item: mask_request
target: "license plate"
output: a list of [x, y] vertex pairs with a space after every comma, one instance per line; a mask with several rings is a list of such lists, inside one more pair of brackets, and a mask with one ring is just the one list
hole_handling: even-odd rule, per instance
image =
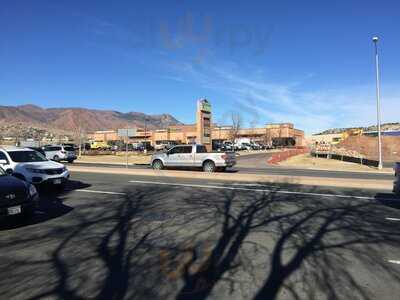
[[62, 182], [62, 180], [60, 179], [54, 179], [53, 182], [53, 184], [61, 184]]
[[20, 214], [21, 212], [21, 206], [17, 206], [13, 207], [10, 207], [7, 209], [8, 215], [13, 215]]

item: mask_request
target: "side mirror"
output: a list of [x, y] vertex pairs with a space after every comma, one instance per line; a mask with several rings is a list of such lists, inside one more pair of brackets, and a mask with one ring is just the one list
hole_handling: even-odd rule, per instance
[[13, 174], [13, 170], [9, 168], [10, 169], [7, 169], [5, 170], [6, 174], [11, 175]]
[[7, 165], [8, 163], [6, 160], [2, 159], [0, 161], [0, 165]]

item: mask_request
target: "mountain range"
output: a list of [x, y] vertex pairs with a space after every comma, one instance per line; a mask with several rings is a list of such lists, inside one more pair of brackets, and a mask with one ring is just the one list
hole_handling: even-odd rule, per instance
[[88, 132], [99, 130], [109, 130], [121, 128], [134, 128], [132, 127], [154, 129], [164, 128], [171, 125], [183, 124], [170, 114], [150, 115], [138, 112], [131, 112], [125, 113], [109, 110], [100, 110], [81, 108], [44, 108], [34, 105], [28, 104], [19, 106], [0, 106], [0, 127], [5, 127], [9, 128], [16, 124], [19, 128], [24, 127], [31, 127], [45, 129], [48, 131], [59, 131], [70, 132], [79, 129]]

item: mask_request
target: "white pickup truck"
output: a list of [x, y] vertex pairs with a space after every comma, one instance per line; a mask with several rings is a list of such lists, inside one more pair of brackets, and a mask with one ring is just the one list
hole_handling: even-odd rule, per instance
[[159, 170], [165, 167], [192, 168], [201, 168], [206, 172], [213, 172], [217, 170], [223, 171], [228, 167], [233, 167], [236, 163], [236, 156], [234, 152], [207, 152], [205, 145], [194, 144], [196, 145], [178, 145], [165, 152], [157, 153], [152, 156], [151, 162], [151, 166], [155, 169]]

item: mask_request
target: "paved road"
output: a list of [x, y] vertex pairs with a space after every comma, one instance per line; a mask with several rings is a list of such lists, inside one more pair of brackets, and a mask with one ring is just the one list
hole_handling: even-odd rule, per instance
[[255, 185], [187, 179], [161, 178], [83, 173], [74, 173], [67, 192], [57, 195], [43, 190], [40, 211], [30, 223], [13, 220], [0, 223], [0, 292], [4, 299], [290, 299], [393, 299], [400, 294], [400, 200], [380, 191], [374, 191], [282, 185]]
[[[267, 165], [266, 162], [271, 153], [261, 153], [259, 154], [255, 154], [238, 157], [238, 162], [234, 169], [229, 171], [252, 174], [284, 175], [289, 176], [323, 177], [324, 178], [344, 178], [384, 180], [392, 180], [394, 175], [388, 174], [383, 174], [360, 172], [333, 171], [302, 169], [291, 168], [279, 166], [275, 166]], [[121, 165], [103, 164], [91, 164], [74, 163], [74, 165], [80, 166], [95, 167], [97, 166], [114, 168], [117, 167], [121, 167]], [[129, 168], [136, 169], [148, 169], [151, 167], [147, 165], [130, 165]]]

